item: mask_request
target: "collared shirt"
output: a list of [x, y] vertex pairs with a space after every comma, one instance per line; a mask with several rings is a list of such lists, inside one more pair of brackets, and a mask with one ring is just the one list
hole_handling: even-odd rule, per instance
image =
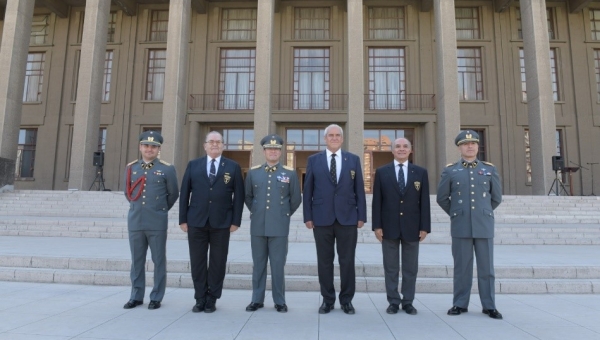
[[[335, 152], [336, 156], [334, 159], [335, 159], [336, 165], [336, 175], [338, 180], [338, 182], [340, 177], [342, 164], [342, 160], [341, 158], [342, 154], [341, 149], [339, 149]], [[327, 164], [329, 171], [330, 169], [331, 159], [331, 155], [334, 153], [329, 150], [330, 149], [326, 149], [327, 160]]]
[[[404, 179], [404, 183], [407, 183], [406, 178], [407, 180], [407, 176], [408, 160], [407, 160], [401, 164], [403, 164], [402, 170], [403, 168]], [[398, 167], [401, 163], [394, 159], [394, 164], [397, 180], [399, 180], [398, 175]]]
[[[210, 170], [212, 158], [211, 157], [207, 155], [207, 175], [210, 176]], [[217, 156], [219, 157], [215, 158], [215, 176], [218, 172], [221, 156]]]

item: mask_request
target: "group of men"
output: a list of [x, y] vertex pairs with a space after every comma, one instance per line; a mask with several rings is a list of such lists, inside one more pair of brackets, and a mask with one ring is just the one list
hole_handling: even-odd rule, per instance
[[[211, 313], [216, 310], [216, 301], [221, 297], [225, 275], [230, 235], [240, 227], [244, 202], [250, 211], [250, 233], [253, 264], [251, 303], [245, 309], [252, 312], [264, 307], [268, 261], [270, 265], [274, 307], [279, 312], [286, 313], [284, 268], [287, 256], [290, 218], [302, 203], [305, 226], [313, 231], [316, 246], [319, 283], [323, 302], [317, 312], [324, 315], [334, 309], [336, 298], [334, 283], [334, 258], [337, 251], [340, 275], [339, 305], [345, 314], [356, 314], [352, 301], [355, 291], [355, 254], [359, 229], [367, 222], [366, 199], [360, 157], [343, 150], [343, 129], [334, 123], [324, 130], [326, 149], [308, 157], [302, 196], [298, 176], [294, 169], [280, 164], [284, 140], [276, 134], [267, 135], [261, 141], [266, 162], [250, 168], [244, 181], [240, 165], [222, 156], [224, 146], [222, 134], [214, 131], [209, 133], [204, 144], [206, 156], [188, 162], [179, 194], [175, 167], [157, 158], [164, 138], [156, 132], [150, 131], [140, 134], [141, 159], [128, 164], [125, 175], [126, 196], [130, 203], [128, 226], [132, 262], [131, 271], [132, 293], [124, 308], [129, 309], [143, 304], [145, 284], [144, 271], [147, 248], [150, 247], [154, 264], [154, 286], [150, 295], [149, 309], [160, 308], [166, 285], [166, 244], [168, 211], [179, 197], [179, 224], [182, 231], [187, 233], [195, 302], [192, 311]], [[462, 155], [460, 161], [448, 165], [443, 171], [437, 193], [437, 202], [451, 218], [452, 253], [454, 260], [454, 301], [448, 315], [459, 315], [468, 311], [473, 272], [473, 250], [477, 260], [479, 292], [484, 313], [495, 319], [503, 319], [495, 307], [493, 255], [494, 210], [501, 202], [501, 186], [497, 170], [492, 164], [477, 159], [479, 139], [475, 131], [460, 131], [454, 142]], [[407, 138], [397, 138], [391, 147], [394, 161], [377, 169], [373, 186], [372, 226], [375, 236], [381, 243], [389, 314], [396, 314], [401, 309], [410, 315], [418, 314], [413, 304], [418, 270], [419, 243], [431, 232], [429, 185], [427, 170], [408, 162], [413, 147]], [[402, 288], [398, 293], [400, 266], [402, 273]]]

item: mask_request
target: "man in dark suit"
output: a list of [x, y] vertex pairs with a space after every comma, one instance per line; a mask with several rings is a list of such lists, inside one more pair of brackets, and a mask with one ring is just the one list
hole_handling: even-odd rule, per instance
[[[431, 220], [428, 175], [427, 170], [408, 162], [408, 158], [412, 150], [411, 142], [404, 138], [397, 138], [392, 146], [394, 161], [381, 167], [376, 170], [373, 192], [372, 209], [372, 228], [376, 237], [382, 244], [383, 259], [387, 297], [390, 304], [386, 311], [389, 315], [398, 313], [400, 303], [407, 314], [416, 315], [417, 311], [412, 304], [414, 298], [418, 266], [419, 242], [423, 241], [431, 230]], [[399, 273], [400, 267], [399, 250], [400, 244], [402, 255], [402, 299], [398, 291]]]
[[340, 269], [341, 287], [339, 298], [342, 310], [347, 314], [354, 314], [355, 310], [351, 302], [355, 292], [355, 253], [357, 241], [357, 228], [361, 228], [367, 220], [366, 213], [366, 201], [362, 171], [359, 157], [351, 153], [341, 150], [343, 139], [343, 131], [340, 126], [333, 124], [325, 128], [324, 139], [328, 149], [308, 157], [307, 170], [305, 177], [303, 196], [303, 206], [304, 220], [306, 227], [313, 230], [317, 250], [318, 272], [319, 280], [323, 302], [319, 310], [320, 315], [328, 313], [333, 309], [336, 298], [334, 284], [334, 246], [337, 241], [337, 252]]
[[[242, 173], [239, 164], [231, 160], [221, 156], [224, 147], [222, 135], [214, 131], [207, 135], [205, 145], [206, 156], [189, 162], [185, 172], [181, 187], [179, 221], [181, 229], [188, 234], [188, 238], [192, 278], [194, 285], [196, 303], [191, 311], [211, 313], [216, 310], [216, 302], [221, 296], [226, 269], [230, 233], [234, 232], [240, 227], [244, 201], [244, 189]], [[207, 252], [210, 260], [207, 266]]]

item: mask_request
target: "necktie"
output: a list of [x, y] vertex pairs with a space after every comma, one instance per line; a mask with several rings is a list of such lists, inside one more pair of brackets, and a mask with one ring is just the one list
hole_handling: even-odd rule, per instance
[[399, 164], [398, 177], [398, 183], [400, 190], [401, 191], [403, 192], [405, 188], [405, 182], [403, 168], [403, 164]]
[[211, 162], [209, 177], [209, 180], [211, 185], [214, 183], [216, 176], [215, 160], [216, 159], [212, 159]]
[[337, 186], [337, 172], [335, 159], [336, 155], [334, 152], [331, 157], [330, 168], [330, 172], [331, 178], [335, 186], [336, 184]]

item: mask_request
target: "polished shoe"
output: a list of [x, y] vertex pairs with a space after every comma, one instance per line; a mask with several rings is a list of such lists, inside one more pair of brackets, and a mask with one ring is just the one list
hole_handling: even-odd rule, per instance
[[499, 320], [503, 319], [502, 314], [496, 309], [485, 309], [481, 312], [487, 315], [491, 318], [495, 319], [499, 319]]
[[328, 304], [330, 303], [325, 302], [324, 301], [319, 309], [319, 314], [326, 314], [330, 312], [330, 311], [334, 309], [334, 303]]
[[275, 304], [275, 306], [274, 306], [277, 311], [278, 312], [282, 313], [286, 313], [288, 310], [288, 308], [286, 304], [281, 305]]
[[122, 307], [125, 309], [130, 309], [134, 308], [139, 305], [142, 305], [143, 303], [143, 301], [135, 300], [130, 300]]
[[196, 303], [192, 309], [192, 312], [196, 313], [203, 312], [205, 309], [206, 300], [202, 299], [198, 299], [197, 301], [196, 299]]
[[406, 304], [408, 305], [404, 305], [402, 308], [407, 314], [412, 315], [416, 315], [417, 313], [417, 309], [411, 304]]
[[355, 314], [355, 310], [352, 304], [350, 303], [346, 303], [348, 304], [343, 304], [341, 305], [341, 309], [347, 314]]
[[153, 300], [149, 303], [148, 308], [149, 310], [153, 310], [158, 309], [161, 307], [161, 303], [162, 302]]
[[251, 312], [253, 312], [259, 309], [264, 307], [264, 304], [262, 303], [258, 303], [252, 302], [246, 307], [246, 311]]
[[397, 304], [390, 304], [386, 310], [386, 313], [389, 314], [396, 314], [399, 310], [399, 305]]
[[447, 314], [450, 315], [460, 315], [461, 313], [465, 313], [469, 311], [468, 310], [467, 308], [462, 308], [457, 306], [453, 306], [452, 308], [448, 310]]
[[216, 311], [216, 299], [214, 298], [207, 298], [204, 310], [205, 313], [212, 313]]

